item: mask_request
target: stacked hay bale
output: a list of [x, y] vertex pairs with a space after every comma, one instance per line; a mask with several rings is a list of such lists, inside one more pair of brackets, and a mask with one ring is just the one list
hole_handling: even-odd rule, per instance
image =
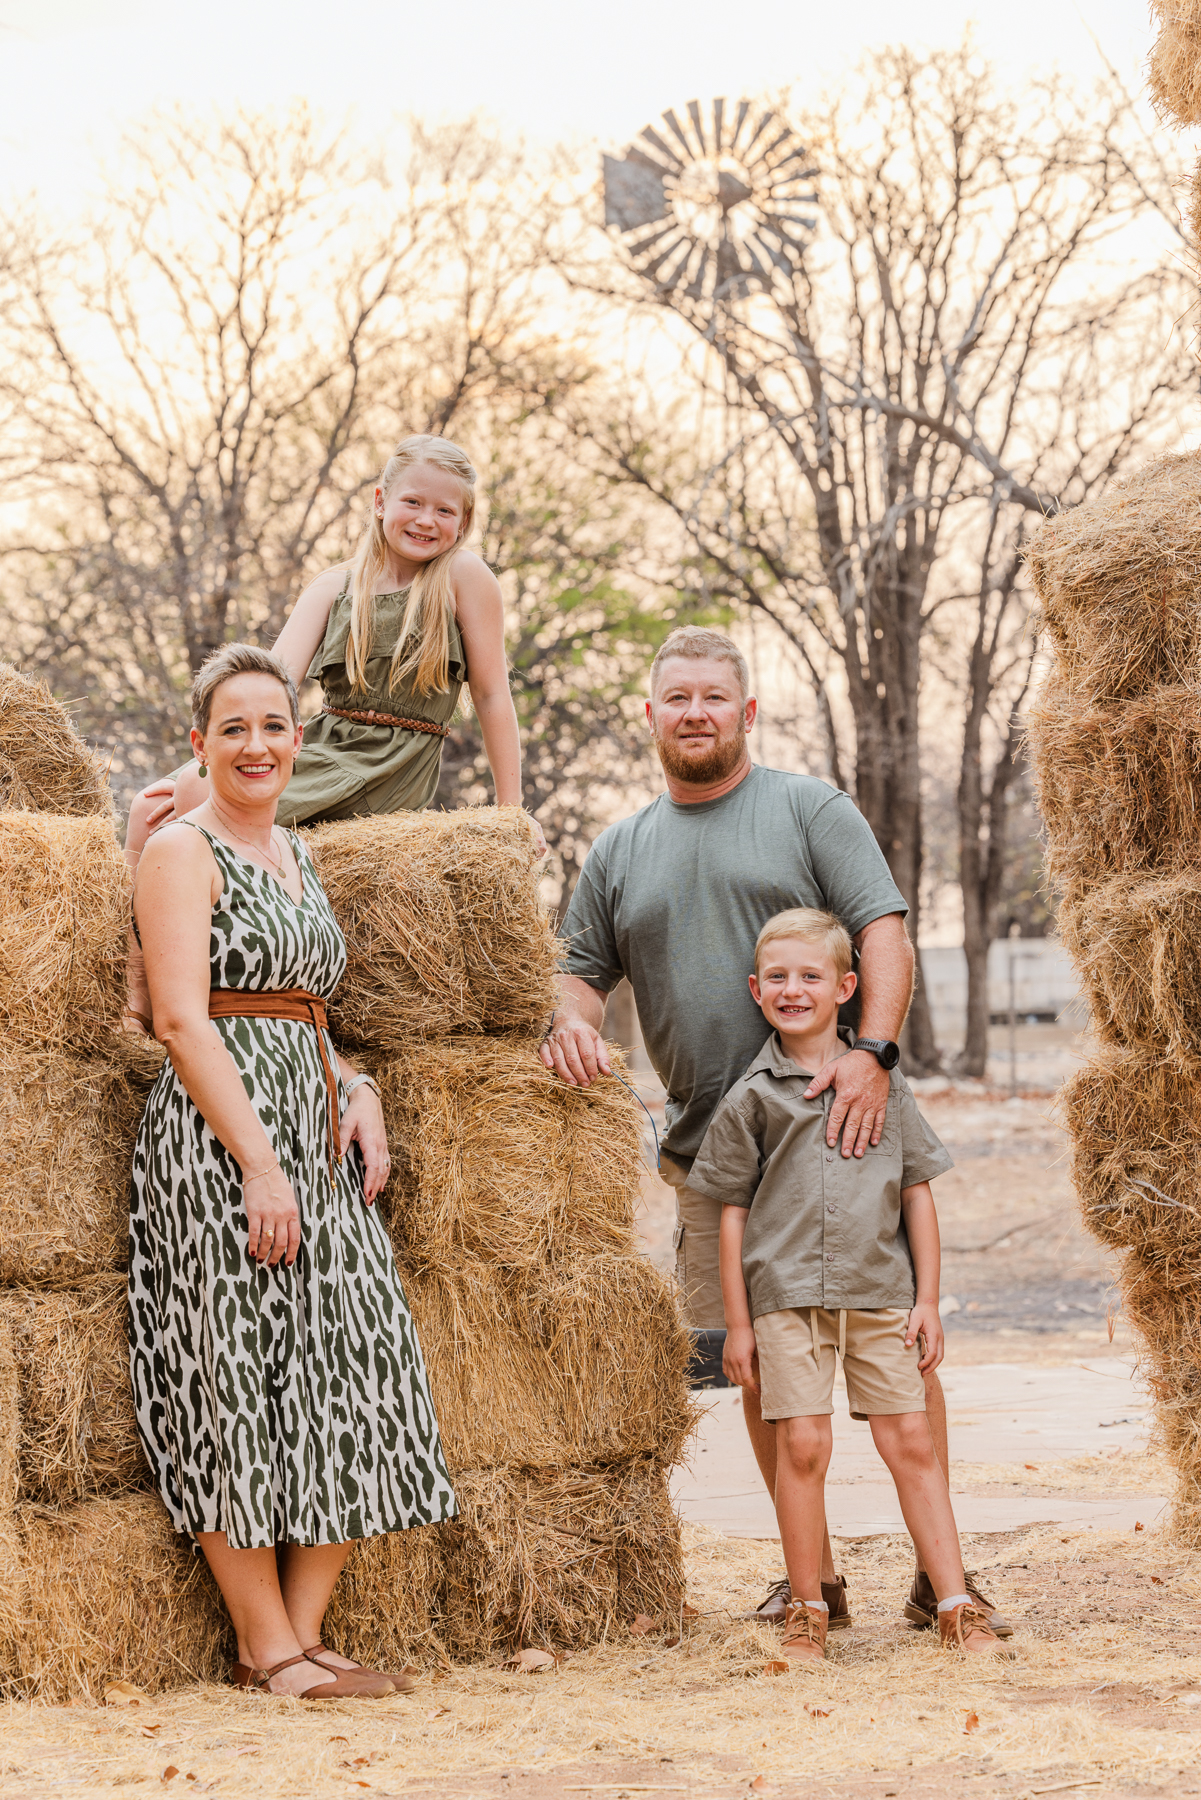
[[[342, 1645], [365, 1661], [411, 1654], [418, 1622], [455, 1655], [588, 1641], [638, 1612], [670, 1616], [683, 1599], [678, 1530], [666, 1483], [693, 1420], [684, 1377], [690, 1345], [668, 1286], [636, 1248], [633, 1219], [643, 1165], [639, 1108], [617, 1080], [571, 1090], [546, 1071], [536, 1048], [553, 1007], [556, 946], [539, 899], [530, 827], [516, 808], [334, 823], [311, 832], [308, 843], [348, 941], [348, 968], [331, 1011], [331, 1026], [347, 1056], [372, 1070], [381, 1087], [394, 1168], [382, 1200], [417, 1325], [462, 1512], [454, 1525], [365, 1544], [353, 1560], [332, 1609]], [[386, 1589], [405, 1591], [415, 1612], [381, 1619], [378, 1595]]]
[[1123, 1303], [1153, 1387], [1161, 1433], [1178, 1475], [1174, 1526], [1184, 1541], [1201, 1544], [1201, 453], [1160, 458], [1098, 501], [1046, 521], [1032, 548], [1030, 564], [1055, 658], [1054, 670], [1031, 716], [1030, 736], [1047, 835], [1049, 874], [1062, 897], [1059, 923], [1088, 995], [1099, 1050], [1065, 1089], [1064, 1107], [1073, 1142], [1073, 1173], [1085, 1223], [1101, 1240], [1125, 1253], [1120, 1275]]
[[[1201, 0], [1150, 0], [1150, 13], [1160, 28], [1148, 64], [1148, 92], [1158, 114], [1165, 122], [1180, 127], [1192, 127], [1201, 122]], [[1201, 164], [1199, 160], [1192, 179], [1186, 218], [1196, 258], [1201, 257]]]
[[[543, 1070], [536, 1045], [552, 1001], [554, 945], [538, 902], [533, 850], [520, 813], [495, 811], [356, 822], [315, 832], [312, 844], [347, 933], [351, 963], [333, 1017], [349, 1055], [374, 1068], [385, 1096], [396, 1173], [384, 1200], [426, 1355], [462, 1511], [454, 1523], [359, 1545], [338, 1593], [330, 1637], [367, 1661], [392, 1663], [432, 1649], [469, 1657], [530, 1642], [587, 1642], [639, 1611], [672, 1613], [682, 1598], [679, 1534], [665, 1482], [692, 1419], [683, 1375], [688, 1348], [669, 1290], [635, 1249], [632, 1214], [642, 1166], [636, 1104], [615, 1080], [572, 1093]], [[134, 1426], [125, 1337], [128, 1179], [137, 1124], [162, 1051], [116, 1029], [123, 996], [128, 879], [102, 777], [46, 691], [0, 668], [0, 771], [9, 808], [0, 818], [0, 1690], [61, 1700], [123, 1676], [150, 1690], [192, 1679], [222, 1679], [232, 1646], [223, 1608], [203, 1562], [173, 1530], [149, 1479]]]

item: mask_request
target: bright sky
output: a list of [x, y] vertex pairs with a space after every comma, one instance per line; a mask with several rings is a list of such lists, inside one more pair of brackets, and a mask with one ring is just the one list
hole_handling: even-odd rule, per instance
[[[36, 190], [70, 207], [89, 185], [95, 161], [125, 120], [171, 101], [269, 104], [300, 96], [337, 116], [354, 105], [363, 131], [375, 133], [399, 112], [454, 117], [479, 108], [535, 139], [580, 138], [617, 146], [665, 108], [697, 98], [753, 96], [795, 81], [816, 88], [829, 81], [866, 46], [900, 39], [915, 45], [955, 42], [979, 9], [967, 0], [858, 0], [852, 5], [813, 0], [573, 0], [449, 0], [441, 6], [349, 0], [0, 0], [0, 194]], [[1139, 89], [1150, 35], [1144, 0], [991, 0], [975, 24], [979, 43], [1011, 76], [1056, 63], [1088, 80], [1100, 68], [1090, 29], [1133, 89]]]

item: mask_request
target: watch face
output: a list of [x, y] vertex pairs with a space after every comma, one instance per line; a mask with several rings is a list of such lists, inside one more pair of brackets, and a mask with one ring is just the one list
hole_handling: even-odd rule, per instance
[[898, 1065], [900, 1058], [899, 1046], [893, 1042], [884, 1043], [878, 1053], [880, 1064], [886, 1071], [890, 1071]]

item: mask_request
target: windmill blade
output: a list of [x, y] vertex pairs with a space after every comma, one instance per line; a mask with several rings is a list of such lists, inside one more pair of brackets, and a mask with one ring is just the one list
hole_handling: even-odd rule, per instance
[[746, 100], [741, 100], [738, 105], [737, 117], [728, 147], [731, 153], [737, 152], [739, 138], [745, 121], [750, 109], [750, 102]]
[[755, 151], [755, 147], [760, 139], [776, 120], [776, 115], [774, 111], [768, 110], [762, 116], [748, 141], [743, 146], [740, 153], [745, 161], [749, 164], [760, 160], [761, 153]]
[[690, 161], [695, 157], [695, 148], [690, 143], [673, 109], [669, 109], [661, 115], [665, 122], [678, 139]]
[[640, 135], [659, 151], [668, 169], [673, 173], [680, 174], [683, 169], [683, 165], [678, 156], [650, 125], [644, 127]]
[[723, 98], [716, 98], [713, 102], [713, 131], [715, 152], [719, 155], [723, 152], [723, 131], [725, 102]]
[[708, 146], [706, 140], [706, 135], [701, 120], [700, 108], [696, 100], [687, 102], [687, 111], [692, 122], [696, 137], [703, 154], [708, 154]]

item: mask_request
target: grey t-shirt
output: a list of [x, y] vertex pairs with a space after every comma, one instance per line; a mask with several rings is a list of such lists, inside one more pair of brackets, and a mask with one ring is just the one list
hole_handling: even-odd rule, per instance
[[697, 1153], [716, 1106], [764, 1045], [764, 1020], [747, 987], [759, 929], [776, 913], [798, 905], [835, 912], [852, 936], [879, 916], [908, 911], [870, 828], [848, 795], [817, 779], [758, 766], [734, 789], [718, 800], [680, 806], [665, 795], [603, 832], [590, 850], [560, 932], [567, 941], [565, 970], [606, 994], [624, 974], [632, 984], [648, 1054], [667, 1092], [665, 1150], [687, 1166]]

